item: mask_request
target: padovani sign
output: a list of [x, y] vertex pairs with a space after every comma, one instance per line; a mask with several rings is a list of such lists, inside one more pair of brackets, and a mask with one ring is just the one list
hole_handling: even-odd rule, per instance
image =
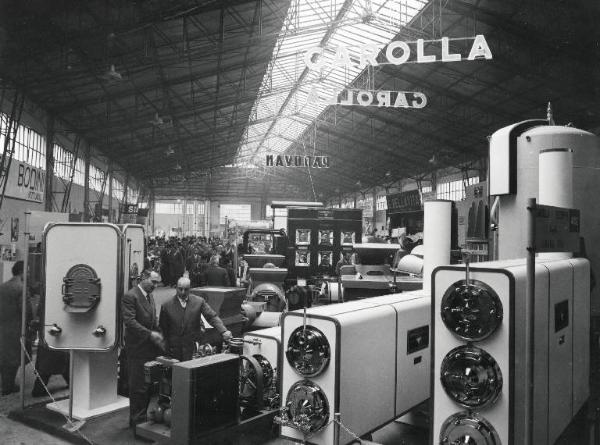
[[269, 167], [277, 166], [284, 167], [298, 167], [321, 168], [329, 168], [330, 164], [328, 156], [314, 156], [292, 155], [266, 155], [266, 166]]

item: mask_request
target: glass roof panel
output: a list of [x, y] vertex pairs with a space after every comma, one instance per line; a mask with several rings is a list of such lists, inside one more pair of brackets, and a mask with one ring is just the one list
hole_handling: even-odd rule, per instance
[[[353, 82], [366, 69], [359, 64], [361, 57], [361, 46], [371, 45], [378, 54], [430, 0], [292, 0], [285, 20], [247, 125], [247, 129], [238, 149], [237, 157], [240, 163], [254, 162], [260, 164], [267, 153], [282, 153], [300, 138], [306, 130], [328, 106], [327, 99], [336, 96]], [[321, 54], [312, 57], [313, 62], [323, 63], [322, 69], [308, 69], [305, 59], [306, 51], [318, 47]], [[346, 48], [351, 63], [343, 66], [334, 62], [340, 57], [338, 48]]]

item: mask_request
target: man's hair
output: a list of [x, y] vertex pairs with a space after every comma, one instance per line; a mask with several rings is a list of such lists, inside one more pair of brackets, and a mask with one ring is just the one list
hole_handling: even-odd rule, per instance
[[24, 262], [21, 260], [19, 260], [13, 265], [11, 270], [13, 276], [17, 276], [23, 274], [24, 270]]
[[178, 279], [177, 283], [177, 287], [190, 287], [191, 283], [190, 279], [187, 277], [182, 277]]
[[152, 279], [160, 282], [161, 280], [160, 274], [157, 272], [153, 270], [149, 269], [145, 269], [140, 275], [140, 280], [145, 280]]

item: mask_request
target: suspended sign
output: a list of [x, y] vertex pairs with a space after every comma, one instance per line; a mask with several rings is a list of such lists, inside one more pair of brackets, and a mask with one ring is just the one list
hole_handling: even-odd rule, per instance
[[123, 223], [132, 223], [132, 224], [137, 222], [138, 208], [137, 204], [124, 203], [120, 205], [120, 222]]
[[[349, 47], [341, 46], [336, 47], [335, 51], [318, 47], [314, 47], [307, 50], [303, 56], [308, 69], [317, 70], [328, 67], [357, 67], [362, 69], [369, 65], [374, 66], [391, 64], [398, 65], [410, 63], [455, 62], [465, 60], [492, 59], [492, 54], [484, 35], [476, 35], [475, 37], [455, 38], [442, 37], [441, 39], [431, 40], [419, 39], [415, 42], [393, 41], [385, 47], [385, 61], [376, 61], [381, 47], [369, 44], [350, 48], [353, 50], [351, 56]], [[454, 42], [473, 40], [470, 48], [464, 47], [464, 51], [459, 53], [450, 52], [450, 40]], [[355, 54], [358, 49], [358, 60]]]
[[13, 198], [42, 203], [45, 195], [45, 180], [46, 174], [45, 170], [40, 169], [23, 162], [13, 159], [10, 165], [9, 173], [0, 179], [0, 191], [4, 186], [4, 180], [7, 179], [5, 192], [5, 196]]
[[424, 108], [427, 104], [427, 98], [423, 93], [417, 92], [409, 92], [382, 90], [377, 91], [365, 90], [355, 90], [347, 89], [339, 93], [333, 90], [321, 89], [313, 86], [306, 100], [308, 104], [322, 102], [332, 105], [348, 105], [369, 106], [399, 108]]
[[387, 202], [387, 213], [389, 214], [405, 212], [422, 210], [421, 197], [418, 190], [413, 190], [389, 195], [386, 196]]
[[321, 168], [329, 168], [330, 164], [328, 156], [314, 156], [292, 155], [266, 155], [266, 166], [269, 167], [298, 167]]

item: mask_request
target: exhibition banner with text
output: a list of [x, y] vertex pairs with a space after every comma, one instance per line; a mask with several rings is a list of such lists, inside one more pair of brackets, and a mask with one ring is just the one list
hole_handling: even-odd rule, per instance
[[30, 201], [41, 203], [44, 201], [45, 193], [45, 182], [46, 172], [42, 169], [34, 167], [24, 162], [13, 159], [10, 165], [9, 173], [0, 179], [0, 191], [4, 184], [4, 179], [8, 179], [4, 195], [8, 197]]

